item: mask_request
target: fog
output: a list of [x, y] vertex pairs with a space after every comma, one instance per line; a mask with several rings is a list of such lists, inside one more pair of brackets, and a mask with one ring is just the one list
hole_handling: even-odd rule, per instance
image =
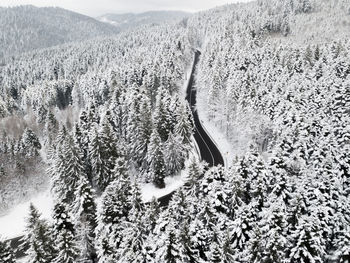
[[179, 10], [191, 12], [199, 11], [234, 2], [242, 2], [248, 0], [173, 0], [97, 0], [44, 0], [0, 0], [0, 6], [7, 7], [5, 6], [27, 5], [29, 4], [37, 6], [57, 6], [94, 17], [108, 13], [143, 12], [153, 10]]

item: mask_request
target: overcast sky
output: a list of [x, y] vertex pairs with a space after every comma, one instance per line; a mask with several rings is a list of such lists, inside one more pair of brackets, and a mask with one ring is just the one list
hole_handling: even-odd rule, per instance
[[96, 16], [108, 13], [140, 12], [155, 10], [182, 10], [192, 12], [208, 9], [217, 6], [229, 3], [247, 1], [245, 0], [0, 0], [0, 6], [11, 6], [32, 4], [38, 6], [57, 6], [91, 16]]

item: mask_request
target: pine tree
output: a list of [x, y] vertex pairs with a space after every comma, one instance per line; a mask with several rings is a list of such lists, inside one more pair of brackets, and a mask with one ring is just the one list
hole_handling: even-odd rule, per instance
[[165, 184], [164, 180], [166, 173], [165, 168], [164, 157], [161, 140], [159, 135], [156, 129], [153, 129], [148, 150], [147, 157], [148, 162], [149, 166], [149, 177], [156, 187], [160, 188], [164, 188]]
[[336, 262], [345, 263], [349, 263], [350, 261], [350, 233], [348, 227], [345, 227], [347, 228], [343, 231], [342, 232], [340, 237], [338, 238], [336, 246], [336, 250], [335, 254], [336, 258], [338, 261]]
[[26, 234], [24, 238], [23, 251], [27, 246], [26, 254], [28, 255], [28, 259], [30, 263], [35, 263], [39, 262], [46, 263], [52, 262], [52, 261], [56, 254], [54, 247], [54, 243], [53, 239], [52, 232], [48, 225], [44, 220], [40, 219], [40, 215], [36, 208], [31, 204], [30, 207], [30, 213], [27, 219]]
[[117, 259], [118, 254], [117, 251], [119, 249], [123, 239], [122, 232], [125, 226], [124, 223], [128, 218], [131, 207], [130, 201], [131, 193], [131, 186], [129, 180], [128, 174], [121, 175], [106, 188], [102, 196], [101, 208], [98, 214], [98, 226], [96, 231], [97, 235], [97, 239], [98, 255], [101, 262], [109, 262]]
[[14, 252], [11, 247], [9, 243], [5, 241], [0, 240], [0, 262], [5, 263], [14, 263], [16, 262]]
[[28, 128], [24, 131], [24, 132], [21, 139], [21, 147], [20, 151], [25, 155], [29, 157], [34, 157], [39, 155], [39, 150], [41, 149], [41, 145], [39, 139], [33, 131]]
[[300, 219], [298, 224], [295, 229], [290, 236], [291, 240], [291, 245], [290, 254], [288, 257], [289, 262], [294, 263], [299, 262], [297, 263], [320, 262], [318, 263], [324, 262], [325, 258], [325, 247], [324, 242], [318, 222], [314, 217], [308, 216], [302, 216]]
[[131, 205], [131, 209], [129, 213], [127, 222], [124, 222], [125, 225], [123, 229], [121, 234], [123, 237], [118, 253], [120, 256], [119, 262], [145, 262], [146, 256], [144, 246], [146, 239], [146, 227], [144, 219], [144, 207], [141, 198], [141, 193], [139, 187], [135, 181], [131, 191], [130, 201]]
[[187, 172], [185, 180], [184, 188], [188, 194], [189, 195], [196, 196], [198, 197], [200, 186], [200, 176], [201, 178], [203, 172], [200, 163], [195, 158], [191, 158], [191, 159], [187, 167]]
[[50, 144], [53, 140], [57, 132], [58, 128], [59, 127], [58, 122], [54, 114], [49, 110], [46, 116], [45, 125], [45, 133], [47, 134], [48, 138], [48, 143]]
[[164, 147], [164, 159], [166, 166], [167, 174], [170, 175], [176, 175], [180, 170], [184, 168], [184, 164], [187, 154], [188, 149], [185, 146], [181, 141], [180, 138], [172, 133], [170, 133], [168, 139], [165, 144]]
[[56, 155], [54, 158], [52, 166], [50, 170], [52, 182], [52, 186], [54, 190], [58, 195], [61, 200], [70, 204], [74, 199], [74, 194], [75, 190], [78, 186], [79, 180], [81, 177], [85, 176], [85, 172], [84, 165], [82, 159], [82, 153], [78, 146], [70, 135], [66, 135], [65, 139], [58, 147], [56, 151]]
[[108, 186], [109, 183], [114, 180], [114, 178], [111, 171], [114, 169], [115, 162], [119, 155], [113, 131], [113, 128], [110, 123], [109, 118], [109, 112], [107, 112], [105, 117], [103, 121], [102, 122], [102, 128], [100, 136], [102, 151], [102, 158], [104, 159], [106, 174], [105, 172], [103, 183], [101, 181], [101, 189], [104, 190], [106, 186]]
[[174, 230], [170, 230], [169, 232], [165, 234], [164, 244], [160, 245], [162, 246], [158, 249], [156, 256], [156, 262], [171, 263], [182, 263], [181, 258], [178, 247], [176, 243], [176, 237], [175, 232]]
[[188, 104], [181, 103], [179, 108], [178, 113], [177, 111], [175, 130], [174, 128], [174, 133], [178, 135], [182, 138], [182, 142], [185, 144], [189, 144], [191, 141], [191, 137], [193, 133], [194, 128], [193, 117], [190, 109], [188, 105]]
[[222, 263], [222, 257], [219, 245], [215, 240], [214, 243], [211, 245], [210, 262], [215, 263]]
[[57, 254], [52, 262], [55, 263], [63, 263], [61, 262], [70, 263], [76, 263], [79, 253], [79, 248], [78, 250], [75, 234], [74, 225], [71, 221], [71, 219], [65, 204], [63, 203], [55, 204], [53, 217], [54, 221], [54, 229], [56, 248]]
[[95, 235], [95, 231], [97, 224], [96, 213], [96, 206], [94, 198], [94, 193], [89, 182], [88, 182], [86, 178], [82, 177], [79, 183], [79, 187], [77, 188], [75, 193], [76, 199], [74, 203], [74, 207], [77, 233], [76, 236], [77, 240], [77, 244], [80, 249], [80, 253], [78, 258], [78, 262], [87, 263], [92, 263], [96, 262]]
[[91, 160], [92, 170], [93, 185], [98, 188], [99, 191], [103, 191], [110, 182], [110, 178], [111, 172], [109, 169], [108, 160], [105, 159], [109, 157], [105, 155], [105, 151], [104, 149], [105, 145], [103, 145], [101, 137], [99, 133], [96, 128], [92, 130], [90, 135], [89, 154], [89, 159]]
[[156, 97], [156, 103], [153, 116], [153, 121], [154, 127], [157, 131], [160, 137], [162, 142], [165, 142], [168, 138], [169, 133], [173, 130], [173, 123], [171, 119], [170, 104], [169, 95], [167, 90], [162, 87], [158, 89], [158, 93]]
[[181, 228], [177, 231], [176, 239], [177, 237], [177, 241], [179, 248], [179, 254], [181, 258], [181, 262], [186, 262], [195, 263], [200, 262], [199, 255], [198, 251], [194, 248], [194, 244], [191, 238], [190, 232], [189, 225], [187, 221], [186, 221], [177, 227]]
[[146, 230], [147, 235], [150, 235], [154, 230], [157, 224], [157, 220], [159, 219], [160, 214], [160, 210], [159, 203], [156, 198], [153, 198], [151, 202], [150, 203], [146, 205], [145, 210], [145, 216], [144, 214], [145, 220], [144, 218]]

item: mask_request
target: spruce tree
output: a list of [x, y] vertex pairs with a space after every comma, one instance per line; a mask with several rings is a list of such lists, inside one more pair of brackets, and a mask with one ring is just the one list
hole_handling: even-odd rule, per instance
[[139, 188], [136, 182], [134, 182], [131, 192], [130, 201], [131, 205], [131, 209], [128, 216], [128, 220], [124, 223], [125, 225], [123, 229], [121, 234], [123, 237], [118, 253], [120, 256], [119, 262], [138, 262], [140, 263], [145, 262], [146, 258], [145, 250], [146, 232], [146, 222], [144, 216], [144, 207], [141, 198], [141, 193]]
[[161, 245], [158, 250], [156, 254], [156, 262], [173, 263], [182, 263], [181, 257], [179, 253], [178, 243], [177, 245], [176, 240], [175, 230], [169, 230], [165, 235], [164, 244]]
[[106, 156], [104, 147], [108, 147], [103, 144], [102, 138], [96, 128], [90, 133], [89, 156], [90, 161], [91, 159], [92, 172], [93, 184], [99, 191], [103, 191], [110, 182], [110, 177], [111, 173], [107, 158], [110, 156]]
[[158, 93], [156, 97], [156, 103], [153, 116], [153, 121], [154, 127], [157, 131], [160, 137], [162, 142], [165, 142], [168, 138], [169, 133], [173, 130], [172, 124], [173, 125], [171, 118], [171, 114], [172, 114], [169, 109], [170, 106], [169, 95], [167, 90], [162, 87], [158, 89]]
[[11, 247], [9, 243], [6, 241], [4, 241], [0, 240], [0, 262], [5, 263], [14, 263], [16, 262], [14, 252]]
[[177, 136], [172, 133], [170, 133], [168, 139], [165, 144], [164, 147], [164, 159], [166, 166], [167, 174], [172, 176], [177, 174], [180, 170], [184, 168], [184, 164], [187, 154], [188, 149], [185, 146], [181, 141], [180, 137]]
[[156, 187], [160, 188], [164, 188], [165, 184], [164, 180], [166, 173], [165, 168], [164, 157], [161, 140], [157, 130], [155, 128], [152, 132], [152, 133], [148, 150], [147, 157], [148, 162], [149, 166], [149, 172], [148, 172], [150, 180], [153, 182]]
[[98, 255], [101, 262], [109, 262], [118, 259], [118, 254], [117, 252], [123, 240], [122, 232], [125, 226], [124, 224], [129, 216], [129, 213], [132, 207], [130, 203], [131, 191], [131, 187], [128, 174], [126, 173], [121, 175], [106, 188], [102, 196], [101, 208], [98, 214], [98, 225], [96, 230], [97, 238]]
[[78, 186], [79, 180], [82, 176], [85, 176], [85, 172], [84, 165], [82, 159], [82, 154], [81, 150], [70, 135], [66, 135], [66, 136], [62, 143], [58, 145], [54, 158], [52, 166], [50, 169], [52, 184], [53, 189], [60, 199], [61, 200], [68, 203], [72, 203], [74, 199], [74, 192]]
[[54, 221], [54, 229], [55, 241], [56, 245], [55, 247], [57, 254], [52, 262], [55, 263], [63, 263], [61, 262], [70, 263], [76, 263], [79, 253], [79, 249], [77, 245], [74, 226], [72, 222], [66, 206], [64, 203], [55, 204], [53, 217]]
[[27, 248], [26, 253], [28, 257], [28, 263], [35, 263], [39, 262], [46, 263], [52, 262], [52, 261], [56, 254], [54, 247], [53, 234], [51, 229], [46, 222], [39, 217], [41, 216], [35, 207], [31, 203], [30, 208], [30, 213], [27, 219], [26, 234], [24, 238], [24, 243], [22, 249]]
[[288, 257], [289, 262], [294, 263], [305, 263], [312, 262], [319, 263], [324, 262], [326, 253], [325, 252], [325, 246], [318, 220], [311, 216], [304, 215], [300, 219], [296, 228], [292, 233], [290, 237], [290, 245], [291, 243], [290, 253]]
[[210, 257], [210, 262], [215, 263], [222, 263], [222, 257], [219, 245], [215, 240], [211, 246]]
[[78, 188], [76, 190], [75, 194], [76, 198], [74, 204], [75, 217], [77, 234], [76, 233], [77, 244], [80, 249], [80, 253], [78, 258], [78, 262], [92, 263], [96, 262], [95, 235], [95, 231], [97, 224], [96, 213], [96, 206], [94, 198], [94, 192], [90, 184], [85, 177], [81, 177]]

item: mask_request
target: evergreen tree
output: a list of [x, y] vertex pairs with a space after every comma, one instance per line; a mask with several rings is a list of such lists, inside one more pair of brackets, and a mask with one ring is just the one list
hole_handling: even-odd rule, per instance
[[52, 186], [54, 190], [58, 195], [61, 200], [68, 203], [72, 203], [74, 199], [74, 194], [75, 190], [78, 186], [79, 181], [81, 177], [85, 176], [85, 172], [84, 165], [82, 159], [82, 153], [78, 146], [70, 135], [66, 135], [66, 137], [62, 143], [62, 145], [59, 145], [56, 151], [56, 155], [54, 158], [52, 166], [50, 170], [52, 181]]
[[153, 116], [153, 121], [154, 127], [157, 131], [160, 137], [162, 142], [165, 142], [168, 138], [169, 133], [173, 130], [173, 123], [171, 119], [170, 105], [169, 95], [167, 90], [162, 87], [158, 89], [158, 93], [156, 97], [156, 103]]
[[75, 193], [76, 199], [74, 203], [74, 207], [76, 224], [77, 235], [76, 233], [77, 244], [80, 249], [80, 253], [77, 262], [92, 263], [97, 262], [96, 256], [95, 241], [95, 230], [97, 225], [96, 218], [96, 206], [94, 198], [94, 193], [89, 182], [85, 179], [87, 178], [81, 177], [78, 188], [77, 188]]
[[145, 262], [146, 257], [145, 250], [146, 232], [146, 227], [144, 219], [144, 211], [143, 204], [141, 198], [141, 193], [139, 188], [136, 182], [135, 182], [132, 187], [130, 199], [131, 209], [129, 213], [127, 222], [124, 222], [125, 225], [123, 229], [121, 234], [123, 238], [118, 252], [120, 256], [119, 262]]
[[187, 172], [185, 180], [184, 188], [188, 194], [194, 196], [198, 196], [200, 188], [200, 176], [201, 178], [203, 172], [200, 163], [195, 158], [191, 158], [186, 170], [187, 170]]
[[168, 139], [165, 144], [164, 147], [164, 159], [166, 166], [168, 176], [169, 175], [176, 175], [180, 170], [184, 168], [184, 164], [187, 154], [188, 149], [185, 146], [181, 141], [180, 138], [172, 133], [170, 133]]
[[192, 114], [188, 105], [183, 103], [181, 103], [179, 108], [178, 113], [177, 111], [175, 130], [174, 128], [174, 133], [178, 135], [182, 138], [182, 142], [185, 144], [189, 144], [191, 141], [191, 137], [193, 133], [194, 127], [193, 119]]
[[14, 263], [16, 262], [14, 252], [10, 246], [10, 245], [8, 242], [0, 240], [0, 262], [5, 263]]
[[36, 208], [31, 204], [30, 207], [30, 213], [27, 219], [26, 234], [24, 238], [24, 243], [22, 249], [29, 248], [25, 251], [28, 256], [28, 262], [33, 263], [48, 263], [52, 261], [56, 254], [54, 247], [54, 243], [53, 239], [52, 232], [48, 225], [44, 220], [40, 219], [40, 215]]
[[223, 261], [222, 262], [222, 257], [219, 245], [218, 243], [214, 241], [215, 242], [211, 245], [211, 249], [210, 262], [215, 263], [222, 263]]
[[346, 227], [342, 232], [340, 237], [338, 238], [336, 246], [336, 250], [335, 255], [338, 262], [343, 263], [349, 263], [350, 261], [350, 235], [348, 227]]
[[103, 191], [108, 184], [109, 184], [110, 180], [111, 171], [109, 170], [110, 166], [108, 165], [109, 161], [107, 158], [110, 158], [105, 155], [105, 151], [103, 143], [101, 137], [96, 128], [92, 130], [90, 136], [89, 153], [89, 159], [91, 160], [92, 170], [93, 185], [98, 188], [99, 191]]
[[164, 244], [161, 245], [157, 252], [156, 257], [156, 262], [173, 263], [182, 263], [181, 256], [179, 253], [179, 249], [176, 243], [176, 237], [175, 232], [174, 230], [170, 230], [169, 232], [164, 235], [166, 235], [165, 237]]
[[152, 133], [148, 150], [147, 157], [148, 162], [149, 166], [149, 176], [150, 180], [154, 183], [156, 187], [160, 188], [164, 188], [165, 184], [164, 180], [166, 173], [165, 168], [164, 157], [161, 140], [157, 130], [155, 128], [152, 132]]
[[52, 262], [55, 263], [60, 263], [64, 262], [69, 263], [76, 263], [79, 253], [79, 249], [77, 246], [76, 238], [75, 234], [74, 225], [71, 221], [71, 219], [65, 204], [63, 203], [55, 204], [53, 217], [54, 221], [54, 229], [56, 248], [57, 254]]
[[24, 131], [24, 132], [21, 139], [21, 146], [20, 151], [25, 155], [29, 157], [39, 156], [39, 150], [41, 149], [41, 145], [39, 139], [33, 131], [28, 128]]
[[118, 260], [118, 249], [119, 249], [123, 239], [122, 232], [125, 226], [124, 224], [129, 216], [129, 213], [132, 207], [130, 203], [131, 189], [128, 174], [121, 175], [106, 188], [102, 196], [101, 209], [98, 214], [98, 226], [96, 231], [97, 235], [97, 239], [98, 255], [101, 262], [109, 262], [114, 260]]
[[325, 247], [322, 235], [321, 234], [321, 229], [319, 228], [318, 221], [314, 218], [310, 216], [302, 216], [299, 221], [298, 225], [291, 235], [291, 245], [290, 254], [288, 257], [288, 261], [293, 263], [299, 262], [297, 263], [318, 262], [324, 262], [325, 258]]

